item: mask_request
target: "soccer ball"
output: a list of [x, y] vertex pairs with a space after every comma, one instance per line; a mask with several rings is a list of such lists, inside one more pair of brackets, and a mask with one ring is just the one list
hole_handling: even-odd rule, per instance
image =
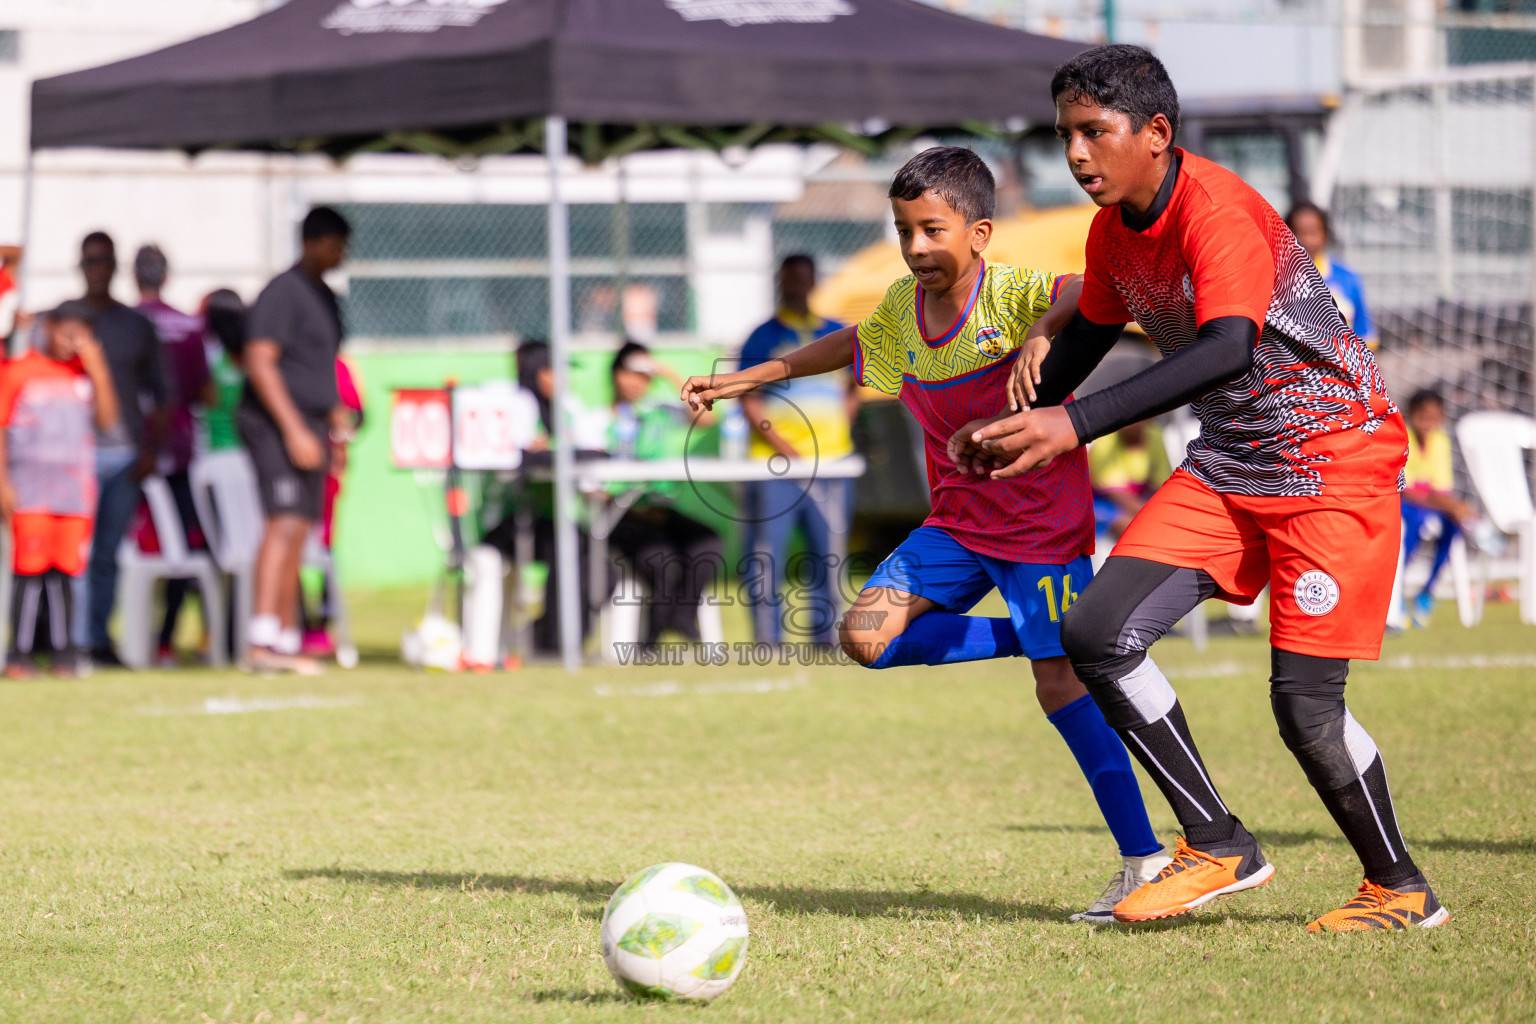
[[682, 863], [665, 863], [649, 867], [631, 876], [615, 891], [605, 910], [601, 927], [601, 946], [606, 966], [619, 984], [634, 997], [712, 1000], [725, 992], [741, 973], [747, 951], [748, 929], [744, 908], [734, 893], [720, 878], [705, 869]]

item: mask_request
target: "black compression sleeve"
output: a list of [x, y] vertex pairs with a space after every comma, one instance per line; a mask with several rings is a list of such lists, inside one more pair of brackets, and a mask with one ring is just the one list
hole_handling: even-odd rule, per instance
[[1117, 384], [1067, 404], [1066, 409], [1082, 444], [1137, 422], [1168, 412], [1200, 397], [1221, 384], [1248, 372], [1252, 366], [1254, 345], [1258, 335], [1258, 325], [1244, 316], [1217, 317], [1201, 325], [1194, 343]]
[[1114, 346], [1122, 331], [1124, 324], [1102, 325], [1088, 320], [1080, 312], [1075, 314], [1069, 325], [1056, 335], [1040, 369], [1041, 382], [1037, 387], [1036, 406], [1060, 405], [1077, 389]]

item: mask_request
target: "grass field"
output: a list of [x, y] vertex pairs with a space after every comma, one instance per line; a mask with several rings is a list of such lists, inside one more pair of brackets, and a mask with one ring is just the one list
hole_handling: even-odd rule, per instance
[[[1302, 926], [1354, 890], [1358, 867], [1275, 733], [1266, 696], [1267, 648], [1262, 639], [1217, 639], [1203, 655], [1174, 639], [1159, 649], [1226, 798], [1263, 842], [1279, 873], [1270, 885], [1171, 923], [1130, 930], [1069, 925], [1116, 864], [1111, 844], [1067, 751], [1035, 707], [1021, 661], [875, 674], [849, 667], [589, 670], [574, 679], [547, 668], [489, 677], [420, 676], [378, 660], [315, 680], [277, 680], [191, 670], [0, 686], [0, 1021], [539, 1021], [1515, 1020], [1536, 1018], [1536, 633], [1501, 606], [1474, 632], [1450, 622], [1390, 641], [1383, 664], [1356, 666], [1350, 704], [1384, 750], [1408, 840], [1454, 915], [1448, 927], [1420, 934], [1312, 936]], [[715, 869], [743, 895], [753, 930], [747, 969], [733, 991], [710, 1007], [625, 1003], [605, 973], [596, 942], [605, 897], [633, 869], [672, 858]], [[373, 598], [356, 609], [382, 648], [416, 600]], [[1148, 786], [1155, 825], [1166, 835], [1173, 819]]]

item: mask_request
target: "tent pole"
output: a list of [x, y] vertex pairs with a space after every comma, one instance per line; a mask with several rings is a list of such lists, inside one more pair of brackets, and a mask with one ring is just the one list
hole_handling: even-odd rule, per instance
[[[35, 174], [35, 151], [28, 145], [24, 160], [22, 188], [22, 206], [19, 244], [21, 256], [18, 262], [15, 285], [17, 302], [16, 311], [18, 316], [25, 310], [28, 297], [28, 285], [27, 258], [32, 239]], [[15, 331], [10, 343], [16, 348], [10, 355], [18, 355], [26, 348], [21, 332]], [[9, 611], [8, 604], [5, 611], [8, 617]]]
[[[617, 159], [616, 177], [617, 197], [613, 210], [612, 237], [615, 255], [614, 287], [617, 305], [616, 323], [612, 326], [623, 340], [629, 340], [628, 325], [625, 318], [624, 297], [629, 285], [630, 269], [630, 214], [628, 198], [628, 183], [626, 157], [620, 155]], [[647, 341], [651, 339], [635, 339]]]
[[560, 114], [546, 118], [545, 147], [549, 164], [550, 194], [548, 207], [550, 324], [550, 345], [553, 379], [555, 529], [561, 660], [566, 671], [576, 673], [581, 663], [581, 608], [573, 450], [570, 426], [565, 410], [569, 387], [570, 327], [570, 280], [568, 211], [562, 191], [562, 164], [567, 151], [567, 122]]

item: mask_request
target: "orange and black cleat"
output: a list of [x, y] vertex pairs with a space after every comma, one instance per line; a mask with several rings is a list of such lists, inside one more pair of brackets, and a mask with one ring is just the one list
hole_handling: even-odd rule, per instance
[[1184, 914], [1219, 896], [1235, 893], [1263, 885], [1274, 875], [1274, 868], [1266, 862], [1254, 837], [1239, 822], [1232, 839], [1196, 849], [1179, 836], [1173, 860], [1155, 878], [1133, 891], [1114, 907], [1114, 919], [1126, 923], [1150, 921]]
[[1367, 879], [1362, 882], [1355, 897], [1338, 910], [1334, 910], [1308, 925], [1308, 931], [1398, 930], [1412, 928], [1434, 928], [1449, 920], [1449, 912], [1438, 901], [1424, 876], [1420, 873], [1407, 883], [1395, 889], [1388, 889]]

